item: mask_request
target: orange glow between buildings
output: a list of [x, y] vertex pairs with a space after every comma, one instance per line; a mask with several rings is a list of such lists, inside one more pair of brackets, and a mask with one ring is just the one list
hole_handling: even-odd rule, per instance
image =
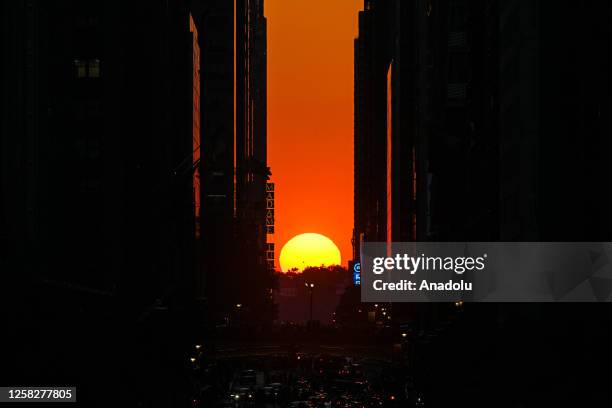
[[354, 39], [358, 33], [358, 11], [362, 9], [363, 0], [265, 0], [265, 12], [268, 22], [268, 161], [273, 173], [272, 181], [276, 183], [276, 234], [269, 240], [275, 242], [279, 251], [290, 238], [301, 233], [313, 231], [329, 237], [340, 248], [343, 264], [351, 257], [351, 238], [353, 223], [353, 103]]

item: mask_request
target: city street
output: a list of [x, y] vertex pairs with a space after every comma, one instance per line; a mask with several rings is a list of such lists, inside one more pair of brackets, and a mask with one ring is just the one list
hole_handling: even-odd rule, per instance
[[423, 397], [402, 374], [398, 367], [388, 361], [330, 352], [326, 353], [281, 352], [276, 348], [272, 347], [269, 352], [262, 350], [238, 357], [229, 356], [204, 363], [201, 368], [200, 379], [202, 387], [200, 398], [194, 398], [194, 406], [210, 406], [207, 402], [214, 401], [213, 406], [222, 407], [367, 407], [424, 406]]

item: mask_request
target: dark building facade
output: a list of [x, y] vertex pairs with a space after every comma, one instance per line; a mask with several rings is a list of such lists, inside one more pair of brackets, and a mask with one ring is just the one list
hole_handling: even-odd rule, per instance
[[[152, 323], [164, 314], [178, 315], [177, 322], [186, 321], [196, 294], [195, 242], [199, 233], [197, 200], [200, 124], [198, 30], [185, 2], [83, 2], [66, 0], [54, 2], [32, 1], [2, 2], [2, 96], [0, 148], [3, 301], [11, 312], [6, 318], [15, 324], [5, 337], [11, 345], [20, 344], [6, 360], [15, 377], [26, 383], [45, 383], [58, 378], [74, 384], [120, 381], [107, 376], [110, 367], [125, 363], [123, 358], [132, 355], [136, 364], [140, 361], [136, 346], [140, 328], [165, 326]], [[100, 350], [90, 355], [90, 364], [83, 355], [88, 350]], [[171, 398], [170, 394], [155, 397]]]
[[[500, 1], [500, 73], [499, 84], [500, 106], [500, 175], [501, 235], [504, 240], [579, 241], [609, 241], [612, 224], [609, 212], [609, 198], [597, 185], [610, 174], [605, 158], [611, 147], [609, 137], [602, 136], [610, 133], [610, 102], [606, 95], [611, 89], [609, 76], [605, 72], [609, 69], [610, 43], [610, 27], [604, 22], [611, 14], [604, 1], [574, 6], [564, 3], [550, 9], [542, 2], [507, 4]], [[574, 28], [569, 31], [564, 22], [571, 20]]]
[[368, 0], [359, 15], [359, 36], [355, 41], [355, 121], [354, 125], [355, 131], [354, 155], [355, 169], [355, 209], [354, 213], [355, 223], [353, 240], [355, 260], [358, 258], [360, 240], [386, 241], [387, 188], [386, 175], [387, 152], [386, 148], [387, 126], [387, 101], [386, 97], [388, 65], [391, 60], [389, 49], [390, 43], [384, 39], [388, 34], [385, 18], [387, 10]]
[[[366, 0], [359, 16], [359, 36], [355, 43], [355, 202], [354, 259], [358, 259], [360, 241], [526, 241], [609, 241], [612, 229], [610, 197], [600, 186], [612, 173], [605, 160], [610, 150], [610, 94], [611, 86], [609, 75], [610, 46], [609, 7], [605, 2], [549, 4], [541, 1], [453, 0], [422, 0], [416, 1]], [[529, 352], [494, 353], [481, 358], [481, 363], [500, 375], [494, 378], [509, 378], [509, 372], [521, 372], [536, 359], [554, 359], [555, 353], [580, 349], [607, 337], [599, 321], [609, 321], [609, 309], [602, 305], [588, 304], [566, 306], [530, 304], [478, 305], [466, 304], [461, 340], [445, 347], [450, 350], [473, 350], [476, 355], [486, 345]], [[449, 318], [449, 308], [441, 304], [392, 304], [395, 323], [411, 322], [424, 331]], [[586, 370], [582, 354], [570, 352], [568, 368], [545, 369], [546, 375], [526, 373], [527, 381], [534, 384], [554, 384], [560, 376], [572, 377], [572, 385], [587, 381], [574, 373]], [[417, 350], [413, 363], [434, 372], [448, 369], [449, 360], [438, 360], [423, 347]], [[448, 406], [441, 394], [431, 405]], [[551, 391], [534, 398], [556, 398]]]
[[497, 169], [487, 170], [497, 166], [497, 46], [496, 6], [494, 2], [450, 1], [434, 2], [366, 1], [360, 16], [360, 32], [355, 44], [355, 209], [354, 257], [358, 257], [360, 235], [368, 241], [466, 240], [494, 240], [497, 236]]
[[242, 290], [237, 295], [239, 303], [246, 305], [245, 310], [251, 308], [255, 320], [268, 316], [272, 306], [272, 272], [268, 268], [266, 257], [268, 229], [266, 223], [266, 186], [271, 173], [267, 163], [267, 25], [264, 15], [264, 0], [237, 0], [236, 7], [236, 119], [235, 155], [236, 161], [235, 203], [236, 233], [239, 238], [236, 242], [235, 251], [242, 255], [236, 259], [236, 274], [243, 283]]
[[[204, 297], [211, 320], [226, 321], [236, 316], [238, 303], [242, 320], [247, 312], [262, 318], [261, 308], [270, 308], [270, 275], [267, 270], [266, 187], [270, 172], [267, 166], [267, 30], [262, 0], [229, 2], [220, 0], [198, 3], [196, 11], [201, 28], [202, 102], [202, 165], [203, 182], [201, 186], [202, 218], [202, 251], [201, 268], [203, 276]], [[245, 283], [236, 286], [237, 281]]]
[[[593, 239], [604, 236], [610, 221], [599, 205], [579, 197], [599, 194], [594, 184], [598, 174], [606, 174], [602, 152], [609, 150], [607, 139], [599, 136], [607, 131], [603, 90], [610, 87], [605, 74], [608, 44], [602, 17], [608, 14], [603, 5], [545, 7], [539, 2], [517, 2], [446, 0], [427, 0], [412, 2], [367, 0], [359, 17], [359, 36], [355, 42], [355, 253], [357, 257], [360, 233], [369, 241], [405, 241], [416, 240], [461, 241]], [[573, 16], [581, 34], [572, 38], [560, 21]], [[576, 189], [580, 194], [566, 194], [566, 189]]]
[[234, 40], [234, 4], [223, 0], [200, 2], [194, 13], [199, 22], [200, 32], [202, 105], [201, 110], [202, 136], [201, 163], [202, 180], [200, 193], [202, 206], [201, 217], [200, 267], [202, 277], [201, 284], [205, 309], [211, 319], [217, 318], [216, 314], [224, 315], [224, 308], [235, 302], [230, 298], [231, 284], [233, 280], [231, 263], [235, 240], [235, 219], [234, 215], [235, 199], [234, 189], [235, 179], [234, 104]]

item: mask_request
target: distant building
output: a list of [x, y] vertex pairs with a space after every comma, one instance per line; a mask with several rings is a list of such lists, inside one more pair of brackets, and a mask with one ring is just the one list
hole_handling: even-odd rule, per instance
[[278, 273], [278, 287], [274, 292], [274, 298], [279, 307], [277, 321], [285, 323], [306, 324], [310, 318], [310, 297], [311, 288], [305, 284], [314, 284], [312, 295], [313, 320], [325, 324], [335, 323], [334, 314], [345, 291], [351, 284], [346, 269], [335, 267], [328, 268], [307, 268], [304, 273]]

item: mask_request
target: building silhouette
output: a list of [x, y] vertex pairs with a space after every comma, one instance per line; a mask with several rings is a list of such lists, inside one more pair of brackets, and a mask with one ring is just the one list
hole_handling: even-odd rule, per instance
[[[545, 9], [542, 3], [450, 0], [426, 2], [366, 1], [359, 17], [359, 35], [355, 42], [355, 211], [354, 254], [357, 258], [361, 233], [369, 241], [412, 241], [577, 240], [604, 239], [610, 220], [600, 201], [583, 199], [588, 196], [603, 197], [594, 183], [606, 171], [602, 154], [609, 148], [607, 139], [599, 136], [607, 131], [603, 92], [610, 85], [604, 74], [607, 44], [602, 16], [608, 11], [601, 5], [582, 6], [572, 12], [568, 5]], [[581, 33], [572, 38], [559, 21], [574, 16]], [[580, 194], [565, 194], [570, 185]]]
[[[553, 5], [538, 1], [452, 0], [392, 1], [366, 0], [359, 16], [359, 35], [355, 42], [355, 187], [354, 258], [358, 261], [361, 242], [426, 241], [454, 242], [503, 241], [609, 241], [612, 229], [609, 195], [600, 188], [611, 172], [605, 161], [610, 147], [610, 117], [608, 61], [610, 50], [609, 8], [605, 2]], [[477, 354], [488, 347], [512, 352], [482, 356], [479, 363], [506, 380], [519, 371], [529, 383], [551, 385], [555, 376], [568, 376], [577, 390], [587, 386], [587, 380], [575, 374], [584, 371], [586, 364], [578, 351], [607, 336], [600, 321], [609, 321], [609, 310], [597, 304], [547, 305], [533, 304], [465, 305], [460, 335], [465, 339], [447, 345], [447, 349]], [[452, 304], [393, 304], [394, 323], [411, 325], [425, 331], [450, 318]], [[570, 350], [566, 369], [546, 368], [544, 377], [525, 370], [536, 360]], [[414, 368], [448, 370], [449, 360], [437, 361], [424, 345], [415, 352]], [[556, 402], [553, 391], [541, 394], [525, 392], [532, 398]], [[444, 395], [434, 393], [436, 400], [427, 404], [448, 406]], [[479, 378], [475, 370], [465, 369], [474, 378]], [[489, 398], [486, 393], [472, 401]], [[471, 358], [464, 362], [467, 367], [474, 362]]]
[[355, 41], [355, 138], [354, 147], [355, 179], [355, 209], [354, 213], [355, 221], [353, 242], [355, 259], [358, 259], [359, 244], [362, 240], [385, 241], [386, 237], [386, 113], [386, 70], [389, 59], [388, 43], [382, 39], [386, 33], [384, 7], [379, 8], [372, 2], [364, 2], [364, 10], [359, 13], [359, 36]]
[[234, 2], [218, 1], [199, 2], [194, 12], [200, 28], [202, 107], [201, 112], [202, 134], [201, 166], [202, 180], [200, 193], [202, 202], [200, 255], [198, 268], [201, 272], [202, 298], [203, 311], [210, 319], [215, 320], [224, 316], [229, 305], [237, 303], [231, 297], [231, 285], [234, 278], [232, 263], [236, 240], [234, 178], [235, 160], [234, 121], [234, 32]]
[[360, 236], [369, 241], [395, 242], [434, 240], [495, 240], [498, 234], [497, 148], [498, 144], [497, 97], [497, 12], [494, 2], [466, 2], [453, 0], [437, 2], [366, 1], [359, 18], [359, 36], [355, 41], [355, 206], [354, 257], [358, 258]]
[[199, 279], [197, 283], [201, 293], [200, 304], [210, 323], [227, 323], [236, 312], [236, 305], [241, 304], [241, 321], [249, 312], [261, 319], [267, 313], [260, 313], [263, 308], [270, 309], [271, 275], [267, 268], [266, 255], [268, 251], [266, 220], [266, 189], [270, 171], [267, 165], [266, 21], [263, 12], [263, 1], [239, 1], [235, 3], [219, 0], [192, 3], [192, 12], [199, 27], [202, 101], [201, 110], [202, 135], [200, 200], [202, 204], [200, 238], [197, 244]]
[[[607, 154], [612, 144], [605, 134], [610, 134], [609, 101], [610, 81], [606, 72], [608, 65], [610, 42], [610, 30], [605, 21], [611, 14], [603, 1], [572, 7], [568, 4], [560, 4], [553, 8], [546, 7], [542, 2], [509, 4], [500, 1], [499, 39], [500, 43], [499, 95], [500, 99], [500, 196], [501, 240], [571, 241], [610, 241], [611, 222], [608, 197], [599, 187], [600, 181], [608, 177]], [[563, 21], [571, 21], [572, 27], [569, 31]]]
[[[128, 391], [122, 386], [131, 368], [119, 375], [117, 367], [124, 367], [129, 356], [135, 365], [150, 367], [151, 361], [141, 357], [159, 342], [183, 342], [193, 324], [192, 309], [198, 294], [195, 245], [198, 236], [200, 108], [198, 29], [186, 2], [85, 2], [65, 0], [56, 2], [14, 1], [1, 3], [2, 34], [2, 96], [0, 141], [2, 253], [2, 301], [7, 321], [14, 322], [2, 354], [13, 379], [21, 383], [50, 383], [59, 379], [81, 385], [99, 383], [116, 385], [114, 395]], [[110, 394], [88, 402], [92, 394], [81, 399], [85, 405], [104, 406], [114, 398]], [[160, 389], [146, 397], [170, 402], [177, 395]], [[155, 341], [138, 342], [151, 327], [159, 331]], [[137, 381], [167, 381], [162, 374], [156, 380], [143, 376]], [[172, 340], [163, 333], [181, 332]], [[170, 315], [174, 326], [171, 330], [165, 322]]]
[[234, 288], [240, 303], [252, 311], [254, 320], [271, 317], [273, 276], [266, 259], [268, 229], [266, 225], [266, 186], [271, 173], [267, 163], [267, 25], [264, 15], [264, 0], [237, 0], [236, 7], [236, 141], [235, 149], [236, 165], [235, 204], [236, 232], [237, 236], [235, 252], [242, 256], [235, 258], [237, 276], [242, 285]]

